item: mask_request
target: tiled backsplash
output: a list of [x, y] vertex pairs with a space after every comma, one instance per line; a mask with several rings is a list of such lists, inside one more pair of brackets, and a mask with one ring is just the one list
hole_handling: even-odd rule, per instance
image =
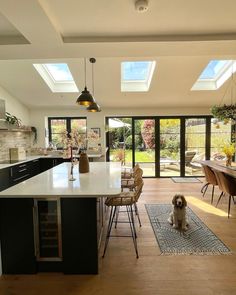
[[0, 161], [4, 160], [9, 159], [9, 148], [19, 147], [23, 147], [27, 150], [26, 151], [30, 149], [31, 145], [31, 133], [29, 132], [16, 132], [0, 131]]

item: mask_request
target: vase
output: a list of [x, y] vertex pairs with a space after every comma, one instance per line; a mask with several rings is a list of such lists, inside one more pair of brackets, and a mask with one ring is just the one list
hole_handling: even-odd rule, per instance
[[227, 167], [231, 166], [232, 162], [232, 156], [227, 156], [226, 161], [226, 165]]
[[82, 173], [88, 173], [89, 171], [89, 162], [88, 157], [86, 153], [82, 152], [80, 155], [79, 162], [79, 172]]

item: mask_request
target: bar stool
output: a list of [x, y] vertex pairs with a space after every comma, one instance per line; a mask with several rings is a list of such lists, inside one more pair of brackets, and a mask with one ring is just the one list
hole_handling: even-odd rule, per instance
[[[133, 208], [132, 207], [137, 201], [142, 191], [143, 185], [143, 180], [139, 179], [136, 184], [134, 191], [122, 192], [118, 196], [114, 197], [108, 197], [105, 202], [105, 205], [111, 208], [107, 231], [106, 238], [103, 255], [102, 257], [104, 258], [110, 237], [132, 237], [136, 254], [136, 258], [139, 258], [137, 244], [137, 240], [136, 242], [137, 237], [135, 225], [134, 220]], [[111, 232], [113, 223], [129, 223], [131, 231], [131, 235], [111, 235]], [[120, 207], [125, 207], [126, 209], [127, 215], [128, 217], [128, 221], [122, 221], [114, 220], [118, 209]]]
[[211, 186], [212, 184], [212, 188], [211, 205], [213, 202], [214, 194], [214, 190], [215, 186], [218, 186], [218, 182], [215, 174], [211, 168], [209, 166], [202, 164], [202, 167], [204, 171], [206, 182], [206, 184], [202, 187], [201, 192], [202, 194], [203, 192], [203, 198], [210, 184]]
[[123, 168], [122, 172], [121, 173], [121, 178], [124, 179], [131, 179], [134, 175], [137, 169], [140, 168], [139, 165], [140, 164], [136, 164], [133, 169], [131, 168]]
[[133, 174], [133, 178], [125, 179], [121, 179], [121, 186], [122, 192], [124, 188], [128, 188], [131, 192], [134, 189], [135, 185], [135, 184], [139, 178], [142, 178], [143, 172], [144, 171], [140, 168], [138, 167], [134, 170]]

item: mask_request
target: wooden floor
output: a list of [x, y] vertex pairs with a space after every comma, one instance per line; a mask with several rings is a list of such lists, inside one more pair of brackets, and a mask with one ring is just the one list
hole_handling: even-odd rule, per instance
[[[132, 295], [136, 294], [151, 295], [167, 294], [172, 295], [186, 294], [191, 295], [231, 295], [236, 294], [236, 255], [202, 256], [161, 256], [144, 205], [146, 203], [170, 203], [173, 195], [178, 192], [194, 198], [189, 198], [188, 205], [223, 242], [234, 252], [236, 251], [236, 206], [232, 205], [232, 215], [230, 219], [224, 216], [227, 211], [227, 199], [222, 200], [217, 210], [210, 206], [210, 193], [203, 199], [200, 193], [201, 183], [175, 183], [170, 179], [145, 179], [145, 184], [142, 196], [139, 201], [139, 209], [143, 226], [138, 229], [138, 243], [140, 258], [136, 260], [132, 242], [130, 238], [114, 238], [110, 241], [105, 259], [100, 258], [100, 274], [92, 276], [72, 276], [60, 274], [42, 274], [26, 276], [2, 276], [0, 280], [0, 295], [34, 295], [38, 294], [77, 295]], [[127, 231], [128, 225], [121, 224], [118, 228], [119, 232]]]

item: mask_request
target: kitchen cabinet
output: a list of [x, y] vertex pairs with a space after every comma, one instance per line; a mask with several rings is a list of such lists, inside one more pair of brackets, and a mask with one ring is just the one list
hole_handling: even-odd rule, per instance
[[41, 172], [43, 172], [54, 167], [55, 166], [56, 166], [64, 162], [64, 159], [62, 158], [41, 158], [40, 161], [40, 166]]
[[15, 185], [31, 177], [30, 167], [30, 163], [28, 162], [23, 162], [23, 163], [10, 167], [10, 183], [11, 185]]
[[7, 189], [10, 185], [10, 169], [8, 168], [3, 168], [5, 169], [0, 169], [0, 191]]
[[35, 252], [34, 239], [33, 216], [33, 199], [15, 198], [2, 198], [0, 201], [0, 233], [1, 241], [2, 263], [2, 269], [4, 274], [32, 274], [36, 273], [36, 265]]
[[41, 173], [40, 160], [41, 159], [36, 159], [29, 162], [30, 176], [31, 177], [32, 177], [40, 173]]

